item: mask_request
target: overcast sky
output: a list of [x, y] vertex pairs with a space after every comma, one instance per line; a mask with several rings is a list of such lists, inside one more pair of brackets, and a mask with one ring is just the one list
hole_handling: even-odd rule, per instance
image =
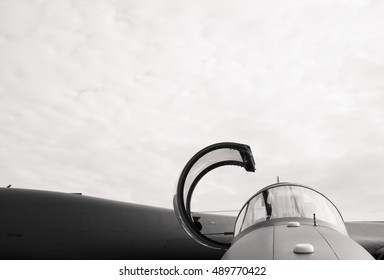
[[310, 186], [325, 194], [336, 204], [346, 220], [384, 220], [384, 187], [382, 181], [384, 160], [384, 2], [370, 0], [348, 1], [224, 1], [220, 0], [202, 1], [84, 0], [80, 1], [58, 0], [0, 0], [0, 186], [70, 192], [143, 204], [172, 208], [172, 201], [178, 176], [189, 158], [200, 149], [215, 142], [232, 141], [251, 145], [257, 166], [256, 174], [248, 174], [240, 168], [228, 167], [214, 171], [204, 178], [193, 204], [197, 210], [239, 209], [250, 196], [266, 185], [276, 182], [276, 177]]

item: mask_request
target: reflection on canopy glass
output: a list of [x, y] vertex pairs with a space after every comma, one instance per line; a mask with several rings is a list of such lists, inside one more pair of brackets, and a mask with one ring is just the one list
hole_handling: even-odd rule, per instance
[[323, 195], [309, 188], [297, 185], [287, 185], [272, 186], [263, 190], [252, 198], [242, 209], [237, 219], [235, 227], [235, 236], [240, 232], [251, 226], [261, 222], [278, 218], [286, 218], [290, 217], [305, 218], [313, 218], [313, 214], [316, 214], [316, 219], [323, 221], [332, 225], [340, 232], [347, 235], [347, 232], [342, 218], [339, 212], [333, 204]]

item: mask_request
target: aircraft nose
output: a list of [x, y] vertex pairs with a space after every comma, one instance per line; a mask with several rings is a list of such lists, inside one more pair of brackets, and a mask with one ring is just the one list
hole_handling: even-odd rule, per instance
[[222, 259], [236, 259], [285, 260], [324, 259], [332, 260], [333, 259], [338, 259], [330, 246], [314, 226], [303, 225], [297, 226], [297, 224], [284, 225], [273, 225], [252, 230], [240, 237], [233, 244], [227, 251]]

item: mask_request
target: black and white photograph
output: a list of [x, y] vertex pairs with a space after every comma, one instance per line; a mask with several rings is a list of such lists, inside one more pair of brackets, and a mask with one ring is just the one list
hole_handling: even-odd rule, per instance
[[[384, 2], [372, 0], [273, 1], [229, 0], [182, 1], [170, 0], [0, 0], [0, 267], [8, 261], [46, 260], [237, 260], [384, 260], [384, 112]], [[132, 273], [122, 268], [121, 273]]]

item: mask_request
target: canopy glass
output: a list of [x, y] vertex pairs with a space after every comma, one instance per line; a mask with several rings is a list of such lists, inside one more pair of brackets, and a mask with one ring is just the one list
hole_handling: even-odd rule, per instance
[[244, 230], [253, 225], [270, 220], [281, 218], [310, 218], [314, 219], [314, 213], [316, 220], [324, 222], [342, 233], [347, 235], [347, 233], [341, 214], [330, 200], [320, 193], [310, 188], [301, 185], [289, 183], [279, 183], [267, 187], [263, 189], [256, 194], [245, 204], [240, 212], [236, 221], [234, 234], [235, 236]]

